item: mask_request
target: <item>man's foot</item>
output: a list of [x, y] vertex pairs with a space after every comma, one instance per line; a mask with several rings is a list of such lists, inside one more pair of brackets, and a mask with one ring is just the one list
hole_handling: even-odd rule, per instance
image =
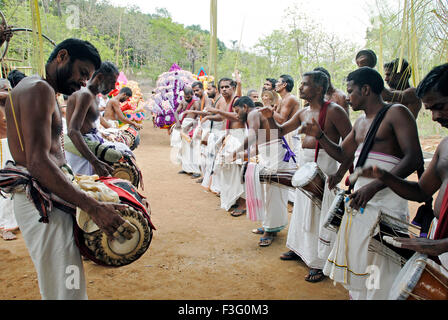
[[201, 178], [197, 180], [196, 183], [201, 184], [202, 184], [203, 180], [203, 178]]
[[1, 229], [0, 231], [0, 235], [3, 239], [7, 241], [9, 240], [13, 240], [17, 239], [17, 236], [13, 233], [10, 231], [5, 230]]
[[261, 238], [260, 237], [259, 246], [262, 247], [266, 247], [271, 245], [274, 239], [274, 237], [272, 236], [265, 236]]
[[196, 179], [201, 177], [201, 174], [195, 173], [191, 175], [191, 179]]
[[300, 257], [293, 251], [291, 250], [287, 252], [282, 254], [280, 257], [281, 260], [289, 261], [292, 260], [300, 260]]
[[253, 228], [252, 233], [257, 234], [264, 234], [264, 229], [262, 228], [256, 228], [258, 229], [254, 229]]
[[182, 170], [177, 173], [179, 174], [188, 174], [186, 171]]
[[321, 281], [325, 279], [325, 275], [323, 274], [322, 270], [318, 269], [310, 269], [308, 276], [304, 279], [307, 281], [312, 283], [316, 283]]
[[246, 209], [236, 209], [231, 212], [231, 216], [236, 217], [238, 217], [246, 214]]

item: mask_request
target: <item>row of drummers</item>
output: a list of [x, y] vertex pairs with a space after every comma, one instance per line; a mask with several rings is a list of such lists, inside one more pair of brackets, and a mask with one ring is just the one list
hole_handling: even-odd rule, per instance
[[[333, 160], [322, 150], [302, 149], [299, 128], [287, 136], [257, 145], [257, 153], [253, 147], [248, 152], [249, 156], [235, 158], [235, 150], [243, 145], [248, 135], [248, 128], [225, 130], [224, 123], [206, 121], [202, 124], [200, 120], [195, 124], [196, 130], [191, 130], [191, 126], [174, 127], [171, 132], [172, 160], [182, 163], [182, 172], [202, 175], [202, 187], [218, 195], [223, 209], [234, 212], [240, 205], [240, 198], [245, 202], [243, 213], [251, 220], [261, 222], [262, 226], [251, 232], [263, 235], [258, 245], [269, 246], [277, 233], [289, 226], [286, 246], [290, 249], [290, 255], [302, 261], [311, 269], [310, 276], [320, 273], [341, 284], [350, 292], [350, 297], [354, 299], [448, 299], [448, 279], [442, 266], [435, 263], [424, 255], [398, 247], [392, 237], [420, 237], [419, 227], [409, 223], [408, 202], [387, 188], [381, 191], [363, 208], [355, 210], [347, 203], [352, 200], [348, 196], [353, 189], [359, 189], [373, 180], [359, 176], [359, 168], [347, 178], [348, 191], [340, 188], [329, 189], [326, 172], [336, 171], [337, 162]], [[358, 166], [369, 165], [380, 165], [389, 171], [400, 161], [394, 157], [377, 153], [372, 158], [371, 143], [365, 143], [357, 154]], [[288, 213], [288, 201], [294, 203], [293, 213], [289, 222]]]

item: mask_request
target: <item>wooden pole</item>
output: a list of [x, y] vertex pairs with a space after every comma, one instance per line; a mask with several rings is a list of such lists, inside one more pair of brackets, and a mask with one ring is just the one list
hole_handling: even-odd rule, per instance
[[117, 41], [117, 43], [116, 48], [117, 46], [116, 53], [116, 66], [118, 67], [119, 60], [119, 56], [120, 40], [121, 33], [122, 19], [124, 9], [122, 9], [120, 14], [119, 25]]

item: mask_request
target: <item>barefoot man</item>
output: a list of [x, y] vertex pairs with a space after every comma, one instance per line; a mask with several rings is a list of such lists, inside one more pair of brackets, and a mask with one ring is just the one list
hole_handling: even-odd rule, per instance
[[[355, 111], [362, 110], [366, 113], [357, 119], [351, 131], [340, 146], [329, 138], [320, 128], [316, 121], [305, 124], [303, 132], [318, 139], [320, 145], [335, 159], [341, 162], [354, 156], [356, 165], [376, 165], [400, 177], [405, 178], [414, 172], [423, 162], [422, 154], [415, 120], [408, 108], [400, 104], [388, 105], [382, 100], [381, 93], [384, 88], [384, 82], [379, 73], [370, 67], [361, 67], [347, 76], [347, 89], [350, 104]], [[344, 214], [335, 242], [324, 268], [324, 274], [348, 289], [352, 299], [386, 299], [393, 281], [401, 268], [400, 260], [388, 255], [384, 256], [378, 250], [370, 251], [369, 244], [375, 245], [372, 233], [380, 218], [392, 217], [393, 227], [397, 224], [401, 225], [409, 220], [409, 215], [407, 201], [393, 192], [381, 180], [359, 178], [354, 186], [354, 192], [350, 195], [351, 203], [345, 207], [351, 209]], [[378, 286], [368, 286], [369, 275], [377, 270], [381, 275]]]
[[[432, 227], [432, 233], [428, 239], [424, 238], [395, 238], [394, 240], [399, 242], [401, 248], [410, 249], [422, 253], [439, 260], [444, 267], [448, 269], [448, 149], [448, 138], [444, 138], [439, 145], [431, 162], [417, 183], [404, 180], [388, 171], [382, 169], [377, 166], [365, 168], [362, 175], [369, 178], [378, 179], [384, 183], [400, 196], [406, 199], [419, 202], [424, 202], [430, 199], [438, 190], [438, 195], [435, 202], [434, 209], [434, 214], [435, 218]], [[422, 80], [417, 89], [416, 94], [422, 101], [426, 109], [432, 112], [433, 121], [437, 122], [444, 127], [448, 129], [448, 63], [435, 68]]]
[[[2, 188], [7, 188], [10, 180], [25, 184], [9, 186], [9, 190], [15, 189], [14, 200], [14, 207], [16, 218], [35, 267], [42, 299], [87, 299], [85, 277], [80, 253], [74, 241], [73, 228], [73, 217], [48, 203], [59, 199], [79, 208], [88, 213], [96, 224], [112, 239], [125, 232], [128, 226], [123, 227], [124, 221], [115, 211], [123, 205], [102, 203], [90, 197], [74, 185], [67, 175], [66, 163], [61, 145], [61, 135], [62, 129], [61, 116], [56, 100], [56, 93], [71, 94], [80, 89], [101, 65], [101, 60], [97, 50], [90, 43], [77, 39], [67, 39], [55, 47], [46, 64], [46, 77], [31, 76], [24, 79], [11, 91], [11, 96], [6, 103], [7, 133], [10, 150], [15, 163], [9, 163], [10, 172], [1, 174]], [[76, 269], [80, 277], [76, 286], [72, 287], [65, 285], [71, 273], [65, 273], [68, 267]], [[34, 200], [30, 200], [32, 196], [27, 192], [32, 192]], [[30, 188], [24, 188], [27, 184]]]
[[[296, 190], [296, 195], [287, 238], [287, 246], [290, 250], [281, 256], [281, 260], [295, 260], [302, 259], [310, 269], [309, 273], [305, 279], [310, 282], [318, 282], [324, 279], [322, 270], [324, 266], [326, 257], [319, 257], [319, 243], [322, 239], [330, 247], [330, 240], [321, 231], [321, 219], [328, 209], [335, 195], [329, 189], [327, 184], [324, 189], [323, 203], [320, 208], [300, 190]], [[323, 72], [313, 71], [304, 74], [300, 88], [300, 98], [308, 102], [309, 106], [296, 113], [291, 120], [278, 127], [282, 136], [296, 129], [304, 122], [314, 120], [319, 121], [327, 134], [333, 142], [337, 143], [349, 133], [351, 129], [350, 121], [346, 112], [342, 107], [332, 102], [325, 101], [324, 97], [328, 89], [328, 78]], [[302, 143], [299, 168], [309, 162], [315, 162], [325, 175], [329, 176], [335, 174], [338, 169], [338, 162], [325, 152], [320, 146], [317, 139], [307, 134]], [[267, 109], [264, 113], [274, 127], [272, 118]]]

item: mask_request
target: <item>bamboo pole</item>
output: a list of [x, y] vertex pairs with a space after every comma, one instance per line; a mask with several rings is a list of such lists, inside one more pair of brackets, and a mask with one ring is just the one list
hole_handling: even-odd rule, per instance
[[122, 9], [120, 14], [119, 25], [117, 41], [116, 48], [116, 65], [118, 68], [119, 56], [120, 41], [121, 33], [122, 20], [123, 12], [124, 10]]
[[38, 0], [30, 0], [31, 16], [32, 16], [33, 36], [34, 66], [35, 70], [41, 77], [45, 77], [45, 68], [43, 52], [43, 41], [41, 21], [39, 10]]
[[217, 63], [217, 0], [210, 0], [210, 40], [209, 63], [209, 69], [212, 73], [214, 77], [216, 85], [218, 80]]

